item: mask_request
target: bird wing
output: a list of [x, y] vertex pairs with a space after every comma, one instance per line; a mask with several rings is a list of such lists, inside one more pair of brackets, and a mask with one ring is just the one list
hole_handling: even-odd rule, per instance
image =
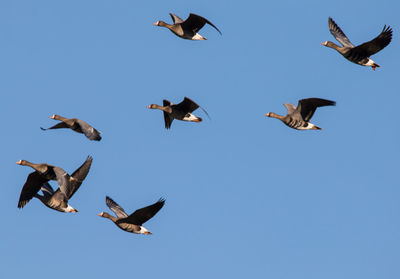
[[[165, 126], [166, 129], [170, 129], [172, 123], [174, 118], [173, 118], [171, 114], [164, 111], [163, 111]], [[173, 103], [167, 100], [163, 100], [163, 105], [164, 107], [168, 106], [172, 106], [173, 104]]]
[[44, 195], [45, 196], [49, 197], [53, 195], [54, 193], [54, 191], [51, 185], [47, 182], [43, 184], [40, 189], [42, 191]]
[[210, 120], [210, 117], [207, 111], [192, 100], [190, 98], [186, 97], [184, 97], [184, 100], [180, 103], [176, 105], [177, 108], [182, 111], [186, 113], [188, 112], [191, 113], [198, 108], [200, 108], [207, 116]]
[[287, 114], [289, 115], [294, 113], [296, 110], [296, 106], [295, 106], [292, 104], [288, 103], [284, 103], [284, 105], [286, 108], [288, 112]]
[[23, 208], [35, 195], [41, 189], [42, 185], [48, 181], [43, 175], [36, 171], [34, 171], [28, 175], [27, 179], [21, 191], [20, 196], [18, 203], [18, 208]]
[[86, 160], [71, 176], [71, 189], [69, 195], [67, 195], [68, 199], [70, 199], [79, 188], [82, 183], [86, 177], [90, 169], [93, 159], [91, 156], [88, 156]]
[[137, 210], [126, 218], [126, 221], [133, 224], [137, 225], [141, 225], [146, 222], [154, 216], [163, 206], [165, 202], [165, 200], [160, 198], [157, 202], [151, 205]]
[[199, 108], [199, 105], [189, 98], [188, 97], [184, 97], [184, 100], [175, 106], [178, 108], [178, 109], [186, 113], [191, 113], [198, 108]]
[[370, 41], [362, 44], [354, 48], [349, 51], [349, 56], [352, 56], [352, 54], [356, 55], [361, 58], [365, 58], [370, 56], [378, 52], [384, 48], [391, 42], [392, 36], [392, 29], [390, 26], [386, 27], [386, 25], [385, 25], [382, 31], [377, 37]]
[[174, 24], [184, 23], [183, 22], [185, 21], [176, 15], [172, 13], [169, 13], [172, 19]]
[[213, 27], [222, 35], [221, 31], [213, 24], [205, 18], [195, 14], [191, 13], [187, 19], [181, 24], [183, 29], [191, 30], [195, 33], [196, 33], [207, 23]]
[[128, 215], [121, 206], [120, 206], [113, 200], [110, 197], [106, 196], [106, 204], [110, 209], [111, 210], [115, 213], [118, 218], [124, 218], [128, 217]]
[[333, 106], [337, 103], [336, 102], [328, 100], [317, 98], [307, 98], [309, 99], [305, 99], [299, 100], [298, 105], [295, 112], [299, 112], [302, 117], [304, 121], [308, 122], [312, 117], [314, 113], [318, 107], [327, 106]]
[[66, 123], [62, 122], [59, 123], [53, 126], [46, 129], [47, 128], [44, 128], [40, 127], [40, 129], [44, 131], [49, 129], [53, 129], [66, 128], [70, 128]]
[[70, 197], [72, 192], [73, 192], [73, 183], [71, 183], [71, 178], [69, 174], [64, 170], [59, 167], [54, 167], [54, 171], [56, 175], [58, 184], [59, 184], [59, 190], [68, 198]]
[[93, 127], [84, 121], [80, 120], [81, 119], [76, 119], [76, 123], [80, 126], [81, 130], [85, 135], [88, 139], [100, 141], [101, 139], [100, 132], [98, 131]]
[[337, 24], [335, 22], [332, 18], [329, 17], [328, 24], [329, 29], [331, 33], [343, 46], [348, 47], [354, 47], [354, 46], [347, 37]]

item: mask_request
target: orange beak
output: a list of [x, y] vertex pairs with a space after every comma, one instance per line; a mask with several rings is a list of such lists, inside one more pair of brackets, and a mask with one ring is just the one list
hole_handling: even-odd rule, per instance
[[144, 233], [144, 234], [149, 235], [153, 234], [152, 233], [148, 231], [147, 231], [145, 232]]
[[22, 164], [22, 160], [20, 160], [16, 162], [16, 164], [21, 165]]

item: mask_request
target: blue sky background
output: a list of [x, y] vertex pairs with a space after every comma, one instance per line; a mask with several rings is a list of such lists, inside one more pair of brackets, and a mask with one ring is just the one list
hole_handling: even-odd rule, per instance
[[[0, 166], [2, 175], [0, 250], [0, 278], [117, 278], [121, 277], [174, 278], [276, 278], [282, 279], [399, 278], [399, 147], [400, 134], [398, 122], [399, 86], [399, 37], [400, 23], [398, 1], [194, 1], [190, 0], [150, 1], [20, 1], [0, 1], [0, 77], [2, 133]], [[16, 209], [20, 191], [31, 169], [14, 164], [20, 159], [57, 165], [72, 173], [89, 154], [94, 158], [92, 169], [76, 195], [69, 201], [80, 213], [64, 214], [50, 210], [34, 199], [22, 210]], [[333, 50], [322, 46], [321, 42], [333, 39], [326, 25], [331, 15], [355, 45], [376, 37], [386, 23], [394, 28], [392, 44], [372, 58], [383, 67], [376, 71], [350, 63]], [[150, 236], [129, 234], [119, 229], [110, 221], [96, 216], [100, 211], [109, 211], [105, 204], [105, 195], [112, 196], [128, 213], [166, 197], [165, 207], [145, 225], [154, 234]], [[294, 103], [306, 97], [318, 97], [336, 100], [337, 106], [318, 109], [312, 121], [323, 131], [295, 131], [276, 120], [263, 117], [266, 112], [286, 113], [283, 102]], [[199, 124], [174, 121], [171, 130], [164, 130], [162, 112], [145, 109], [151, 103], [161, 104], [164, 98], [179, 103], [185, 95], [192, 98], [209, 112], [211, 121], [196, 111], [205, 121]], [[169, 11], [185, 19], [190, 12], [205, 16], [222, 31], [222, 37], [210, 26], [205, 26], [200, 32], [208, 41], [194, 42], [180, 39], [167, 30], [151, 25], [158, 20], [170, 22]], [[42, 132], [39, 127], [48, 127], [57, 123], [48, 117], [55, 113], [68, 117], [79, 117], [103, 132], [102, 142], [91, 142], [82, 135], [66, 130]]]

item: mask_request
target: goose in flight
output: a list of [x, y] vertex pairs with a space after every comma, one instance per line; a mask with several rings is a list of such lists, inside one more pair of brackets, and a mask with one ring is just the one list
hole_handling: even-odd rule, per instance
[[327, 106], [334, 106], [336, 103], [333, 101], [317, 98], [300, 99], [297, 107], [289, 103], [285, 103], [284, 105], [287, 109], [288, 112], [286, 116], [282, 116], [271, 112], [265, 114], [265, 116], [279, 119], [286, 125], [293, 129], [302, 130], [321, 130], [321, 128], [309, 122], [318, 107]]
[[[85, 162], [70, 176], [62, 169], [56, 166], [49, 165], [44, 163], [40, 164], [34, 164], [24, 160], [17, 161], [17, 164], [30, 166], [36, 170], [29, 175], [24, 185], [21, 192], [18, 204], [18, 208], [22, 208], [34, 197], [38, 198], [42, 203], [48, 207], [61, 212], [77, 212], [77, 210], [71, 207], [68, 203], [68, 201], [79, 188], [89, 171], [93, 160], [91, 156], [88, 156]], [[55, 192], [48, 182], [50, 180], [57, 180], [59, 187]], [[43, 195], [38, 194], [39, 190], [42, 190]]]
[[369, 57], [378, 52], [387, 46], [391, 42], [392, 36], [392, 29], [389, 25], [388, 27], [384, 26], [382, 31], [377, 37], [370, 41], [357, 46], [354, 46], [332, 18], [329, 17], [328, 24], [329, 29], [331, 33], [343, 46], [339, 46], [329, 40], [321, 44], [334, 49], [337, 51], [347, 59], [352, 62], [364, 66], [371, 66], [373, 70], [380, 66], [371, 59]]
[[129, 215], [125, 212], [123, 208], [110, 198], [111, 197], [106, 196], [106, 205], [115, 213], [117, 217], [115, 217], [106, 212], [102, 212], [97, 215], [109, 219], [117, 225], [121, 229], [128, 232], [139, 234], [153, 234], [141, 225], [146, 222], [152, 218], [164, 205], [165, 201], [164, 199], [160, 199], [155, 203], [146, 207], [137, 210]]
[[178, 104], [174, 104], [167, 100], [163, 100], [163, 107], [156, 104], [152, 104], [146, 107], [152, 109], [158, 109], [163, 111], [164, 116], [165, 128], [169, 130], [174, 119], [185, 121], [198, 122], [202, 122], [202, 118], [196, 116], [192, 114], [193, 111], [200, 107], [206, 114], [208, 117], [208, 113], [201, 107], [188, 97], [184, 97], [184, 100]]
[[174, 24], [169, 24], [162, 21], [156, 21], [153, 25], [167, 28], [176, 35], [184, 39], [193, 40], [206, 40], [206, 38], [198, 34], [199, 30], [207, 23], [213, 27], [222, 35], [219, 29], [213, 24], [205, 18], [195, 14], [191, 13], [185, 21], [179, 17], [171, 13], [170, 14]]
[[46, 129], [41, 127], [40, 128], [45, 131], [46, 130], [52, 129], [69, 128], [79, 133], [83, 133], [87, 138], [91, 140], [100, 141], [101, 139], [100, 132], [90, 125], [84, 121], [77, 118], [66, 118], [55, 114], [49, 117], [52, 119], [62, 121], [57, 124], [51, 127]]

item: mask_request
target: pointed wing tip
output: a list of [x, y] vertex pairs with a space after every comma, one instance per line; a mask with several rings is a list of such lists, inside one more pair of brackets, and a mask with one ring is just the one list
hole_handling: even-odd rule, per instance
[[164, 197], [162, 197], [158, 200], [158, 204], [159, 203], [165, 204], [166, 200]]
[[41, 130], [45, 131], [48, 130], [42, 127], [40, 127]]

